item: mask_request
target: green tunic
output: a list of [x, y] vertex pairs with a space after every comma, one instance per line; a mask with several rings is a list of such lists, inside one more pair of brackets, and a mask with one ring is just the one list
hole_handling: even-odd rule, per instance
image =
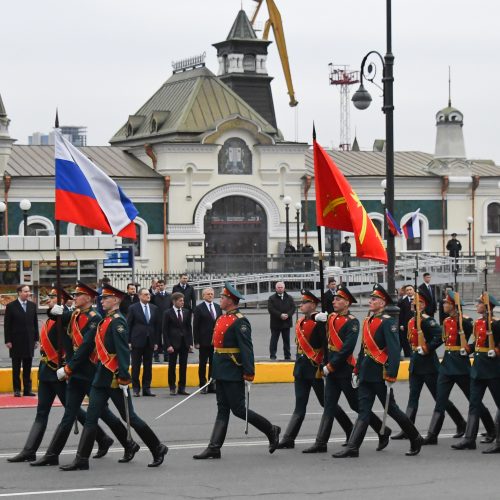
[[413, 351], [410, 360], [409, 373], [415, 375], [421, 375], [434, 374], [438, 373], [439, 367], [439, 361], [436, 350], [443, 342], [440, 324], [426, 314], [422, 314], [421, 326], [428, 349], [428, 353], [424, 355], [420, 355], [417, 351]]

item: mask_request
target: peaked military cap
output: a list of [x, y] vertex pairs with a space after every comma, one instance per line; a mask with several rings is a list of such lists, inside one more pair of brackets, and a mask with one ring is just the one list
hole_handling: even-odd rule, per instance
[[343, 284], [339, 284], [336, 289], [335, 296], [338, 296], [348, 301], [352, 304], [357, 302], [353, 295], [350, 292], [347, 287]]
[[103, 283], [101, 296], [104, 297], [114, 296], [120, 299], [121, 301], [126, 294], [126, 293], [108, 284], [104, 284]]
[[240, 300], [244, 300], [244, 298], [237, 289], [233, 286], [227, 281], [226, 281], [222, 292], [221, 295], [232, 298], [237, 304]]
[[53, 287], [47, 295], [51, 298], [56, 297], [58, 294], [58, 290], [60, 291], [61, 299], [65, 302], [73, 299], [73, 297], [61, 287], [62, 288]]
[[370, 295], [371, 297], [380, 298], [385, 301], [387, 305], [389, 305], [393, 304], [392, 298], [390, 296], [385, 289], [381, 285], [377, 283], [373, 287], [372, 293]]
[[490, 308], [494, 308], [494, 307], [499, 305], [499, 303], [495, 297], [491, 294], [488, 292], [483, 292], [479, 298], [478, 297], [478, 302], [481, 303], [486, 304], [486, 295], [488, 295], [490, 306]]
[[85, 294], [88, 295], [93, 298], [99, 296], [98, 292], [81, 281], [77, 280], [76, 286], [75, 290], [73, 294], [76, 296], [77, 295]]
[[320, 303], [321, 301], [310, 291], [306, 289], [302, 289], [301, 292], [303, 302], [304, 301], [310, 302], [314, 302], [316, 304]]
[[[457, 295], [455, 291], [448, 291], [446, 296], [444, 300], [449, 303], [455, 306], [457, 302]], [[460, 299], [460, 305], [462, 306], [464, 305], [462, 301]]]

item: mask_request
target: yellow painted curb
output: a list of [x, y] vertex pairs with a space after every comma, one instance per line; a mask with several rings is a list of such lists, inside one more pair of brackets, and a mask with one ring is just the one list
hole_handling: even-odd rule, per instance
[[[257, 362], [255, 366], [256, 372], [255, 383], [289, 383], [293, 382], [293, 362]], [[168, 387], [168, 363], [163, 364], [153, 364], [153, 372], [152, 387], [163, 388]], [[10, 368], [0, 368], [0, 393], [13, 392], [12, 381], [12, 372]], [[199, 385], [198, 368], [198, 364], [189, 364], [187, 368], [187, 386], [194, 387]], [[398, 380], [408, 380], [409, 375], [408, 371], [409, 365], [409, 361], [405, 360], [400, 362]], [[36, 390], [37, 386], [37, 380], [38, 368], [33, 368], [32, 373], [33, 389]]]

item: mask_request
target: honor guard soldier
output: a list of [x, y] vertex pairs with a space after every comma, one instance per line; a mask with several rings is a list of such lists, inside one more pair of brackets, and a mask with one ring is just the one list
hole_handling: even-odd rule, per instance
[[[359, 322], [349, 311], [350, 305], [357, 302], [345, 285], [340, 284], [334, 293], [333, 304], [334, 312], [325, 317], [326, 313], [320, 313], [315, 316], [316, 321], [327, 319], [326, 337], [328, 345], [328, 353], [322, 370], [325, 378], [325, 400], [324, 409], [315, 443], [309, 448], [305, 449], [302, 453], [322, 453], [327, 452], [327, 445], [339, 399], [343, 392], [352, 410], [359, 412], [357, 389], [353, 388], [351, 384], [353, 369], [356, 363], [353, 353], [357, 342], [359, 331]], [[389, 443], [390, 430], [387, 426], [381, 435], [382, 421], [371, 411], [370, 416], [370, 424], [377, 433], [379, 438], [379, 444], [376, 451], [382, 451]]]
[[[428, 295], [418, 292], [413, 303], [416, 309], [414, 317], [409, 320], [407, 331], [409, 344], [412, 350], [409, 367], [409, 397], [406, 412], [411, 421], [415, 423], [422, 387], [426, 385], [435, 401], [437, 396], [437, 383], [439, 367], [439, 360], [435, 350], [443, 343], [440, 324], [423, 312], [428, 306]], [[446, 404], [446, 411], [457, 426], [456, 434], [452, 437], [461, 438], [465, 432], [466, 423], [459, 411], [453, 403], [449, 400]], [[402, 431], [390, 439], [407, 439], [406, 434]]]
[[[450, 315], [443, 321], [443, 339], [445, 349], [438, 375], [436, 404], [431, 419], [427, 435], [424, 439], [423, 445], [436, 445], [438, 441], [438, 436], [443, 424], [445, 409], [453, 386], [457, 384], [469, 401], [470, 397], [470, 372], [471, 368], [469, 358], [470, 348], [467, 342], [472, 333], [473, 325], [471, 318], [462, 315], [462, 305], [458, 292], [448, 291], [443, 304], [444, 312]], [[480, 407], [480, 416], [491, 442], [495, 435], [494, 422], [488, 409], [481, 402]]]
[[492, 317], [494, 307], [498, 305], [497, 301], [491, 294], [484, 292], [478, 300], [476, 311], [482, 316], [474, 322], [474, 343], [470, 345], [474, 360], [471, 370], [471, 378], [468, 421], [464, 439], [451, 447], [458, 450], [469, 449], [475, 449], [481, 410], [481, 403], [487, 387], [489, 389], [497, 407], [496, 422], [496, 437], [494, 445], [482, 452], [486, 454], [500, 453], [500, 436], [499, 432], [500, 420], [500, 319]]
[[[97, 355], [95, 353], [95, 336], [98, 324], [102, 318], [92, 307], [93, 300], [97, 296], [97, 292], [78, 280], [74, 294], [76, 309], [72, 312], [64, 312], [62, 321], [68, 325], [67, 332], [64, 336], [65, 349], [67, 353], [65, 366], [58, 369], [57, 374], [60, 381], [66, 385], [66, 402], [64, 414], [43, 457], [30, 464], [34, 466], [50, 466], [59, 464], [59, 457], [68, 439], [75, 420], [81, 412], [86, 417], [81, 407], [84, 398], [90, 394], [91, 386], [96, 370]], [[130, 453], [133, 446], [138, 447], [137, 443], [127, 442], [127, 433], [126, 429], [118, 417], [111, 412], [106, 405], [101, 417], [125, 448], [125, 454]], [[108, 450], [113, 443], [113, 439], [106, 435], [98, 425], [96, 436], [98, 450], [93, 458], [100, 458], [106, 455]], [[65, 320], [65, 316], [69, 316], [69, 321]], [[84, 426], [85, 418], [81, 422]], [[65, 381], [69, 378], [67, 385]]]
[[[292, 449], [295, 445], [295, 439], [298, 434], [305, 416], [311, 389], [313, 389], [321, 406], [324, 407], [324, 383], [322, 379], [321, 365], [324, 357], [325, 339], [325, 322], [315, 322], [316, 310], [320, 300], [308, 290], [301, 290], [302, 298], [300, 309], [304, 316], [296, 322], [296, 338], [297, 352], [294, 368], [295, 408], [282, 440], [277, 447], [281, 449]], [[334, 408], [334, 414], [344, 431], [348, 440], [352, 427], [352, 423], [341, 407]], [[321, 426], [328, 427], [324, 432], [330, 434], [333, 421], [333, 415], [330, 423]], [[306, 449], [303, 453], [312, 453], [311, 449]]]
[[[61, 297], [63, 306], [57, 304], [58, 289], [52, 289], [48, 295], [49, 300], [48, 318], [42, 327], [40, 334], [40, 347], [41, 355], [38, 373], [38, 400], [36, 416], [23, 450], [17, 455], [6, 460], [10, 462], [34, 462], [36, 458], [36, 453], [41, 443], [47, 426], [49, 414], [56, 395], [64, 406], [66, 402], [66, 383], [58, 380], [56, 372], [59, 366], [64, 360], [65, 353], [62, 344], [62, 338], [58, 339], [58, 334], [56, 322], [56, 316], [51, 314], [52, 311], [64, 313], [61, 328], [64, 332], [70, 315], [64, 304], [73, 297], [61, 288], [59, 293]], [[83, 424], [85, 420], [85, 413], [82, 409], [78, 414], [79, 421]]]
[[392, 385], [396, 382], [400, 360], [400, 349], [398, 329], [396, 321], [390, 316], [384, 313], [384, 308], [392, 303], [392, 299], [380, 284], [375, 284], [369, 302], [369, 309], [372, 315], [364, 319], [362, 334], [362, 344], [354, 372], [357, 377], [353, 378], [353, 384], [358, 384], [355, 379], [359, 377], [358, 397], [359, 401], [359, 415], [345, 450], [332, 455], [336, 458], [355, 457], [359, 456], [359, 448], [364, 438], [368, 426], [375, 397], [379, 398], [384, 407], [388, 396], [388, 415], [392, 417], [409, 437], [411, 446], [406, 455], [411, 456], [417, 455], [421, 450], [422, 438], [412, 422], [399, 408], [395, 401], [392, 389]]
[[[81, 470], [88, 470], [89, 466], [88, 461], [96, 434], [98, 420], [105, 409], [110, 397], [122, 417], [130, 424], [148, 447], [153, 455], [153, 461], [147, 467], [156, 467], [162, 464], [168, 449], [158, 438], [152, 430], [134, 411], [129, 389], [131, 378], [129, 373], [130, 355], [128, 344], [128, 332], [126, 318], [119, 312], [119, 304], [125, 293], [109, 285], [102, 285], [102, 305], [106, 315], [99, 324], [95, 336], [95, 341], [97, 357], [97, 369], [92, 382], [86, 419], [75, 459], [70, 465], [60, 467], [64, 471]], [[138, 452], [138, 445], [134, 442], [132, 449], [132, 453]], [[124, 459], [128, 459], [127, 450]], [[71, 370], [71, 364], [66, 371]]]
[[[272, 453], [276, 450], [279, 440], [280, 427], [271, 424], [267, 419], [248, 408], [250, 386], [254, 379], [255, 372], [253, 346], [251, 336], [251, 327], [249, 321], [238, 309], [239, 301], [245, 298], [233, 287], [227, 281], [220, 297], [220, 306], [224, 314], [217, 319], [214, 329], [213, 339], [214, 353], [212, 374], [216, 382], [216, 394], [218, 410], [214, 426], [208, 447], [201, 453], [193, 456], [194, 459], [221, 459], [221, 454], [220, 450], [224, 442], [229, 421], [230, 412], [251, 424], [266, 435], [269, 440], [269, 452]], [[247, 392], [247, 401], [245, 404], [245, 385]]]

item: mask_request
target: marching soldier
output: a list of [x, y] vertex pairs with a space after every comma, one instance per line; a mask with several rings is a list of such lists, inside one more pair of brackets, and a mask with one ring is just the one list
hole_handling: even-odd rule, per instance
[[[467, 342], [472, 333], [473, 325], [471, 318], [462, 315], [461, 309], [462, 305], [458, 292], [448, 291], [443, 304], [444, 312], [450, 315], [443, 321], [443, 338], [445, 346], [445, 351], [438, 373], [436, 403], [429, 427], [427, 435], [424, 439], [423, 445], [436, 445], [438, 441], [438, 436], [443, 424], [444, 414], [450, 393], [454, 385], [458, 385], [468, 400], [470, 399], [470, 365], [469, 356], [470, 348]], [[490, 442], [494, 439], [495, 433], [494, 423], [490, 413], [484, 405], [480, 402], [480, 416], [488, 435], [485, 442]]]
[[482, 452], [486, 454], [500, 453], [500, 356], [500, 320], [492, 317], [494, 307], [498, 305], [497, 301], [491, 294], [484, 292], [479, 299], [476, 307], [477, 313], [482, 315], [474, 322], [474, 334], [475, 342], [469, 345], [474, 354], [474, 360], [471, 370], [470, 401], [465, 439], [451, 447], [458, 450], [469, 449], [475, 449], [481, 410], [481, 402], [488, 387], [497, 407], [496, 422], [496, 437], [494, 445]]
[[388, 315], [382, 313], [387, 304], [392, 304], [392, 299], [381, 285], [375, 284], [369, 302], [369, 308], [372, 315], [364, 319], [362, 337], [362, 343], [355, 370], [354, 385], [358, 384], [355, 379], [359, 377], [358, 397], [359, 401], [359, 415], [345, 450], [332, 455], [336, 458], [359, 457], [359, 448], [364, 438], [368, 426], [375, 397], [379, 399], [384, 406], [388, 397], [388, 413], [398, 424], [409, 437], [411, 446], [406, 455], [411, 456], [417, 455], [421, 450], [422, 438], [412, 422], [399, 408], [396, 403], [391, 389], [397, 378], [400, 360], [400, 348], [397, 323]]
[[[409, 367], [409, 397], [406, 412], [411, 421], [415, 423], [422, 387], [426, 385], [435, 401], [436, 400], [439, 365], [439, 360], [435, 350], [443, 343], [440, 324], [423, 312], [428, 305], [428, 295], [418, 292], [415, 295], [414, 307], [418, 302], [419, 313], [408, 321], [408, 340], [412, 351]], [[446, 411], [457, 426], [456, 434], [452, 437], [461, 438], [465, 432], [466, 423], [456, 406], [449, 399], [446, 405]], [[403, 431], [390, 438], [396, 440], [408, 438]]]
[[[302, 300], [300, 309], [304, 316], [296, 323], [296, 337], [297, 351], [294, 369], [295, 408], [282, 440], [278, 445], [278, 449], [292, 449], [295, 445], [295, 439], [298, 434], [306, 414], [307, 405], [311, 390], [313, 389], [321, 406], [324, 407], [324, 383], [322, 379], [321, 365], [323, 361], [325, 342], [325, 327], [324, 322], [315, 322], [316, 310], [320, 300], [308, 290], [301, 290]], [[324, 428], [323, 433], [329, 435], [333, 424], [333, 414], [337, 419], [345, 432], [347, 440], [352, 430], [352, 423], [341, 407], [337, 406], [333, 411], [332, 417], [321, 423], [320, 429]], [[302, 453], [311, 453], [316, 451], [307, 448]], [[326, 452], [326, 442], [324, 446]]]
[[[325, 402], [324, 409], [315, 443], [302, 453], [323, 453], [327, 451], [327, 445], [339, 399], [343, 392], [352, 410], [359, 412], [357, 389], [353, 388], [351, 382], [353, 369], [356, 362], [353, 354], [359, 334], [359, 322], [349, 311], [350, 305], [357, 302], [345, 285], [341, 284], [334, 293], [333, 306], [334, 312], [329, 315], [327, 321], [326, 337], [328, 344], [328, 354], [323, 367], [323, 374], [325, 378]], [[371, 411], [370, 416], [370, 424], [377, 433], [379, 438], [379, 444], [376, 451], [382, 451], [389, 443], [390, 430], [387, 426], [381, 435], [382, 421]], [[315, 318], [316, 322], [323, 320], [325, 313], [318, 313]]]
[[[129, 389], [131, 378], [128, 370], [130, 362], [130, 354], [128, 344], [128, 333], [126, 320], [119, 310], [119, 304], [125, 293], [109, 285], [103, 285], [102, 296], [102, 305], [107, 316], [99, 323], [95, 337], [95, 343], [97, 355], [97, 369], [91, 387], [86, 419], [75, 459], [71, 464], [59, 468], [64, 471], [81, 470], [88, 470], [89, 466], [88, 461], [96, 434], [98, 420], [105, 409], [108, 399], [111, 399], [121, 415], [122, 419], [127, 420], [148, 447], [153, 455], [153, 461], [147, 467], [157, 467], [162, 464], [168, 449], [158, 438], [152, 430], [134, 411]], [[132, 453], [138, 452], [138, 446], [135, 442], [132, 448]], [[64, 371], [71, 376], [71, 365]]]
[[[50, 315], [52, 311], [62, 313], [66, 310], [64, 304], [73, 297], [61, 288], [60, 293], [63, 305], [57, 305], [57, 289], [53, 289], [48, 293], [49, 301], [48, 318], [45, 322], [40, 333], [40, 342], [41, 356], [38, 374], [38, 400], [36, 416], [23, 450], [16, 456], [6, 459], [10, 462], [34, 462], [36, 458], [36, 453], [42, 441], [47, 425], [49, 414], [54, 400], [57, 395], [63, 405], [66, 405], [66, 383], [58, 380], [56, 373], [59, 365], [59, 358], [64, 356], [64, 351], [60, 349], [58, 338], [55, 316]], [[62, 329], [66, 328], [70, 314], [66, 313], [63, 317]], [[85, 420], [85, 413], [82, 409], [78, 414], [79, 421], [83, 424]]]
[[[266, 435], [269, 440], [269, 452], [273, 453], [277, 448], [279, 440], [280, 427], [272, 424], [265, 418], [248, 408], [249, 394], [250, 387], [255, 375], [253, 346], [251, 336], [251, 327], [249, 321], [238, 309], [239, 301], [245, 298], [232, 286], [227, 281], [220, 297], [220, 306], [224, 314], [217, 319], [214, 329], [213, 340], [214, 349], [213, 368], [212, 374], [216, 382], [216, 394], [218, 410], [214, 426], [208, 447], [201, 453], [193, 456], [194, 459], [221, 459], [220, 451], [225, 439], [231, 410], [235, 416], [247, 421]], [[247, 403], [245, 403], [245, 387], [247, 391]]]
[[[97, 355], [95, 353], [95, 336], [98, 325], [102, 318], [92, 307], [93, 300], [97, 296], [97, 292], [78, 280], [74, 294], [76, 307], [75, 311], [64, 314], [70, 317], [67, 332], [64, 339], [67, 354], [66, 365], [56, 372], [62, 384], [69, 377], [66, 389], [66, 402], [64, 414], [43, 457], [36, 461], [31, 463], [32, 466], [51, 466], [59, 464], [59, 457], [68, 439], [76, 417], [82, 412], [81, 407], [84, 397], [90, 394], [91, 386], [96, 370]], [[136, 443], [127, 441], [127, 433], [126, 429], [119, 419], [105, 406], [101, 419], [108, 425], [125, 449], [124, 459], [119, 461], [128, 461], [133, 458], [133, 454], [140, 448]], [[113, 439], [103, 433], [102, 429], [98, 426], [96, 436], [98, 451], [92, 458], [100, 458], [104, 456], [113, 443]], [[85, 425], [85, 417], [81, 423]]]

